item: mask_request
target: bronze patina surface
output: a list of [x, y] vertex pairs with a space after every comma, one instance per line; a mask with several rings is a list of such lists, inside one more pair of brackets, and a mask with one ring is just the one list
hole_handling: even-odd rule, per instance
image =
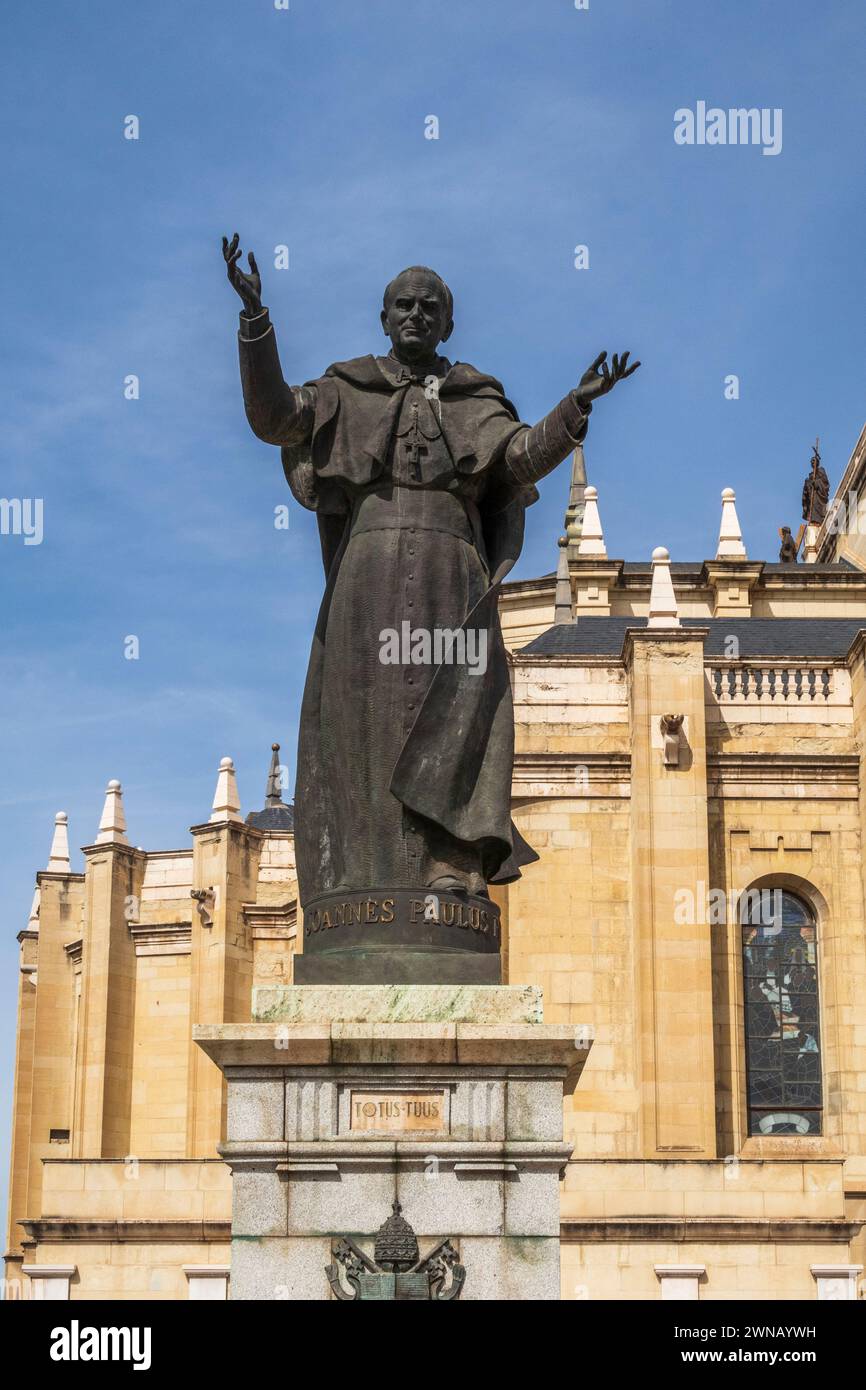
[[[599, 354], [573, 390], [534, 428], [523, 423], [497, 379], [437, 352], [453, 331], [453, 295], [437, 273], [421, 266], [402, 271], [385, 289], [381, 322], [392, 351], [334, 363], [319, 377], [295, 387], [285, 381], [253, 253], [244, 273], [236, 234], [223, 248], [229, 279], [243, 301], [238, 341], [246, 418], [259, 438], [281, 448], [284, 471], [294, 497], [318, 517], [326, 586], [313, 640], [301, 713], [295, 803], [295, 837], [300, 898], [305, 913], [323, 894], [453, 892], [469, 903], [487, 897], [489, 883], [507, 883], [537, 857], [515, 829], [510, 814], [514, 734], [510, 682], [497, 605], [501, 583], [521, 552], [525, 510], [538, 496], [535, 485], [583, 441], [592, 404], [638, 367], [623, 356]], [[353, 932], [357, 979], [491, 982], [492, 935], [455, 948], [444, 931], [433, 933], [417, 918], [367, 942], [362, 931]], [[305, 930], [305, 958], [295, 979], [348, 981], [346, 949]], [[404, 959], [400, 974], [379, 974], [371, 956], [382, 949]], [[410, 974], [409, 952], [423, 971]]]

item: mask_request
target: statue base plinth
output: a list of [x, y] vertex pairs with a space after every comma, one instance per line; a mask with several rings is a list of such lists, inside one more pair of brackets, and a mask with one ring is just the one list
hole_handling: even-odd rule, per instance
[[269, 985], [253, 987], [252, 1016], [254, 1022], [311, 1023], [413, 1023], [540, 1024], [543, 1020], [543, 994], [539, 986], [420, 986], [395, 983], [387, 985]]
[[294, 982], [303, 985], [335, 984], [499, 985], [501, 981], [500, 947], [501, 941], [500, 909], [488, 898], [450, 890], [414, 889], [371, 889], [324, 894], [304, 904], [303, 953], [294, 957]]
[[228, 1087], [227, 1136], [219, 1151], [233, 1173], [231, 1299], [298, 1300], [387, 1299], [554, 1300], [560, 1297], [559, 1180], [572, 1148], [562, 1137], [562, 1095], [575, 1087], [588, 1052], [587, 1030], [525, 1021], [540, 1018], [540, 991], [526, 987], [405, 989], [385, 987], [259, 989], [255, 1006], [270, 1022], [196, 1026], [193, 1039], [223, 1071]]

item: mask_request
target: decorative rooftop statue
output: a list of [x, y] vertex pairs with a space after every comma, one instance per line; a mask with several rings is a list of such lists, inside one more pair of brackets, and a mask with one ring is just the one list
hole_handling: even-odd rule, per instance
[[802, 516], [807, 525], [820, 526], [825, 519], [830, 493], [828, 476], [822, 466], [818, 440], [816, 439], [810, 463], [810, 472], [804, 483], [802, 498]]
[[791, 564], [796, 564], [798, 557], [798, 547], [789, 527], [781, 527], [779, 532], [781, 541], [781, 546], [779, 556], [780, 563]]

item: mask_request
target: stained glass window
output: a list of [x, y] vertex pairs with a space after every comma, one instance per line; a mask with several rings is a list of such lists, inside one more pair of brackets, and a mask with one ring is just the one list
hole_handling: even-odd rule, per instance
[[822, 1096], [816, 924], [813, 912], [805, 902], [784, 890], [771, 888], [746, 894], [741, 909], [742, 926], [749, 1134], [763, 1136], [821, 1134]]

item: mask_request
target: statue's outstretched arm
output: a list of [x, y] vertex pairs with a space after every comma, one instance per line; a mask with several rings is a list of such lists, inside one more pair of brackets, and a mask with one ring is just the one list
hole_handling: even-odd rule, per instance
[[522, 428], [510, 440], [505, 456], [506, 468], [512, 481], [519, 485], [533, 484], [545, 476], [563, 461], [585, 437], [591, 405], [582, 406], [576, 401], [574, 392], [570, 392], [558, 405], [535, 426]]
[[520, 430], [510, 440], [505, 457], [506, 469], [515, 483], [525, 485], [537, 482], [562, 462], [585, 437], [593, 401], [611, 390], [616, 383], [631, 375], [641, 363], [627, 365], [629, 353], [613, 356], [610, 369], [605, 361], [607, 354], [603, 351], [584, 374], [578, 387], [573, 390], [547, 415], [537, 425]]
[[223, 236], [223, 253], [229, 281], [240, 297], [244, 306], [240, 316], [239, 345], [240, 368], [245, 408], [249, 424], [258, 437], [268, 443], [280, 445], [303, 444], [311, 438], [316, 406], [316, 387], [294, 387], [286, 384], [280, 363], [275, 336], [267, 308], [261, 303], [261, 280], [253, 252], [248, 255], [249, 273], [243, 272], [238, 264], [241, 254], [236, 233], [230, 242]]

